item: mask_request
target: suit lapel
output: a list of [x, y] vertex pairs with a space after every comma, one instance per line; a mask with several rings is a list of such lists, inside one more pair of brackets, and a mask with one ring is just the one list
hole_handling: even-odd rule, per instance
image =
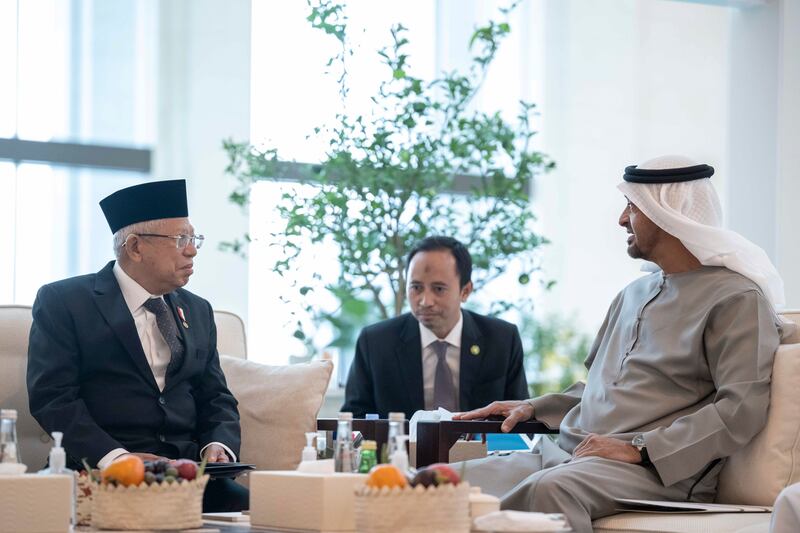
[[421, 341], [418, 322], [409, 313], [403, 323], [400, 333], [401, 343], [396, 348], [396, 355], [398, 366], [404, 382], [404, 390], [408, 392], [410, 404], [414, 410], [424, 409], [424, 395], [422, 373], [422, 362]]
[[460, 409], [465, 410], [470, 404], [469, 399], [472, 391], [472, 387], [481, 373], [481, 368], [486, 357], [486, 348], [483, 344], [483, 336], [469, 311], [462, 310], [463, 318], [463, 323], [461, 340], [459, 384]]
[[[188, 326], [192, 318], [187, 314], [187, 307], [176, 291], [164, 296], [165, 300], [170, 308], [178, 330], [179, 335], [184, 345], [184, 355], [180, 367], [173, 370], [167, 373], [165, 384], [165, 392], [173, 384], [181, 381], [181, 375], [189, 366], [189, 362], [195, 355], [195, 345], [192, 333], [191, 327], [188, 328], [183, 325], [185, 317]], [[179, 316], [178, 307], [183, 311], [183, 317]]]
[[113, 261], [108, 263], [96, 276], [94, 294], [96, 305], [108, 324], [132, 359], [135, 365], [147, 382], [158, 391], [158, 387], [143, 350], [133, 318], [123, 296], [113, 272]]

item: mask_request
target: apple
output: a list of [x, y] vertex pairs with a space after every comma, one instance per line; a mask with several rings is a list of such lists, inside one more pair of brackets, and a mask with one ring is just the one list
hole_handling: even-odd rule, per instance
[[188, 480], [194, 480], [197, 475], [198, 468], [197, 464], [193, 461], [188, 459], [180, 459], [173, 462], [172, 465], [177, 471], [180, 478]]
[[442, 463], [436, 463], [419, 470], [412, 480], [412, 486], [422, 485], [423, 487], [438, 486], [446, 484], [450, 484], [457, 485], [461, 481], [459, 476], [449, 465]]

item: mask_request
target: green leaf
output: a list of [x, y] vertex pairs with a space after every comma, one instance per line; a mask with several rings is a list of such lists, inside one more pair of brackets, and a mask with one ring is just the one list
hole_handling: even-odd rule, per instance
[[367, 315], [369, 311], [370, 307], [368, 302], [360, 300], [352, 299], [344, 302], [342, 308], [343, 306], [343, 312], [354, 317], [363, 317]]

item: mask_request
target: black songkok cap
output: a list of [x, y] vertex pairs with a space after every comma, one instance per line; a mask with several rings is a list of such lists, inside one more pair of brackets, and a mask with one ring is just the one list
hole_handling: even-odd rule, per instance
[[711, 177], [714, 173], [714, 168], [705, 164], [679, 168], [655, 169], [643, 169], [636, 166], [629, 166], [625, 168], [623, 179], [628, 182], [651, 184], [657, 184], [683, 182], [701, 179]]
[[159, 219], [188, 217], [188, 211], [185, 179], [150, 182], [125, 188], [115, 192], [103, 199], [99, 203], [112, 232], [115, 233], [120, 229], [135, 223]]

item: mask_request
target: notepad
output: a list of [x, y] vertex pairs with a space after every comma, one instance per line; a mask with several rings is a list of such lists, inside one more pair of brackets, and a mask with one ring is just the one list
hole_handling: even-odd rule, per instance
[[229, 522], [249, 522], [249, 517], [240, 512], [218, 512], [216, 513], [202, 513], [202, 519], [207, 520]]
[[625, 499], [615, 499], [618, 511], [633, 512], [666, 513], [767, 513], [772, 511], [772, 507], [747, 505], [686, 502]]

